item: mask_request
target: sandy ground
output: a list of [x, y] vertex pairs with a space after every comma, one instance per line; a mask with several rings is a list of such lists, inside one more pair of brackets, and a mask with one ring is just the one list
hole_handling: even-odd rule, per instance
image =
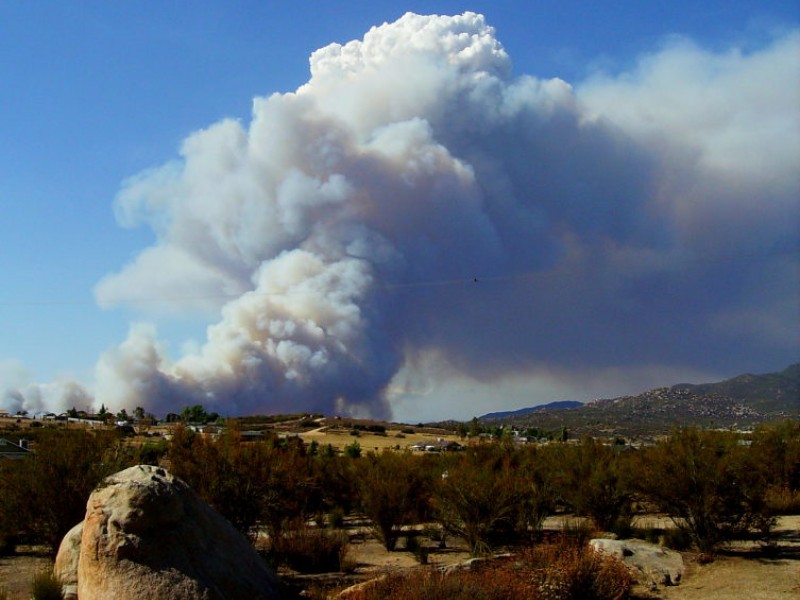
[[669, 600], [707, 600], [716, 599], [739, 600], [764, 600], [795, 599], [800, 598], [800, 562], [797, 558], [791, 559], [773, 559], [769, 560], [724, 556], [709, 565], [691, 565], [685, 581], [679, 586], [664, 589], [657, 597]]
[[[696, 562], [696, 554], [689, 552], [683, 554], [687, 569], [684, 579], [680, 585], [649, 592], [643, 587], [635, 590], [640, 598], [671, 600], [767, 600], [800, 599], [800, 515], [779, 518], [776, 529], [780, 551], [774, 556], [765, 555], [757, 544], [746, 542], [732, 544], [710, 564], [700, 565]], [[348, 556], [358, 564], [357, 572], [361, 574], [376, 573], [402, 569], [419, 568], [419, 564], [410, 553], [401, 551], [389, 553], [375, 540], [367, 537], [363, 543], [354, 543]], [[456, 540], [448, 540], [448, 550], [439, 550], [432, 546], [428, 564], [441, 566], [462, 562], [470, 558], [467, 548]], [[642, 525], [667, 527], [672, 524], [668, 518], [656, 516], [642, 517]], [[553, 517], [545, 521], [545, 529], [558, 529], [564, 526], [565, 517]]]
[[[697, 564], [694, 553], [684, 553], [687, 571], [680, 585], [649, 592], [643, 588], [636, 590], [639, 598], [668, 600], [771, 600], [800, 599], [800, 516], [781, 517], [776, 528], [780, 550], [776, 555], [765, 554], [757, 544], [744, 542], [733, 544], [719, 555], [714, 562], [704, 565]], [[404, 540], [399, 541], [399, 550], [388, 553], [366, 528], [357, 526], [350, 529], [352, 542], [347, 557], [354, 565], [353, 579], [362, 580], [384, 572], [423, 568], [412, 554], [403, 550]], [[52, 560], [30, 548], [20, 548], [17, 555], [10, 557], [0, 557], [0, 590], [7, 591], [9, 600], [28, 600], [30, 583], [35, 573], [52, 568]], [[439, 549], [434, 542], [420, 540], [430, 548], [429, 565], [442, 566], [462, 562], [470, 558], [467, 548], [458, 539], [448, 538], [446, 549]], [[563, 525], [564, 519], [557, 517], [547, 521], [545, 527], [556, 529]], [[646, 517], [655, 523], [662, 524], [657, 517]], [[341, 587], [332, 581], [330, 588]]]
[[8, 557], [0, 557], [0, 591], [6, 591], [9, 600], [27, 600], [30, 596], [31, 583], [35, 575], [41, 572], [52, 570], [53, 563], [49, 556], [42, 553], [40, 549], [35, 548], [19, 547], [16, 555]]
[[800, 515], [779, 518], [776, 530], [779, 540], [780, 552], [774, 556], [764, 553], [757, 545], [746, 543], [733, 544], [718, 556], [714, 562], [706, 565], [699, 565], [687, 554], [687, 574], [681, 585], [664, 589], [658, 597], [668, 600], [710, 600], [714, 599], [741, 600], [769, 600], [800, 599]]

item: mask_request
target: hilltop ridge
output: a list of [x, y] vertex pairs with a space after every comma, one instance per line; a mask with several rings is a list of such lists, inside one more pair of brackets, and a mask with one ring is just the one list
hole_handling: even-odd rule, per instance
[[796, 363], [781, 371], [764, 374], [743, 374], [716, 383], [688, 384], [684, 383], [651, 389], [641, 394], [594, 400], [583, 405], [571, 408], [549, 409], [545, 406], [513, 411], [506, 415], [502, 413], [490, 413], [484, 417], [500, 423], [524, 427], [534, 426], [544, 428], [567, 427], [577, 434], [602, 435], [614, 434], [629, 435], [652, 433], [665, 433], [678, 426], [702, 426], [747, 428], [780, 418], [800, 418], [800, 363]]

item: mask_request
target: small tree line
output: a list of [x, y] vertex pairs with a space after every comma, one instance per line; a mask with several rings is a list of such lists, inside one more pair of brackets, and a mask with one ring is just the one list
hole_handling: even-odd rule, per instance
[[635, 514], [654, 511], [669, 515], [697, 549], [710, 553], [735, 536], [750, 535], [768, 537], [777, 514], [800, 510], [800, 422], [790, 420], [757, 430], [745, 438], [732, 432], [681, 429], [652, 446], [637, 449], [587, 438], [576, 443], [518, 447], [510, 443], [484, 443], [469, 447], [465, 452], [421, 455], [400, 451], [338, 453], [330, 446], [268, 436], [261, 440], [244, 442], [234, 428], [213, 439], [177, 425], [172, 440], [133, 446], [110, 431], [38, 430], [35, 453], [30, 459], [3, 462], [0, 480], [0, 539], [8, 546], [20, 540], [46, 544], [55, 550], [65, 532], [83, 518], [89, 493], [105, 476], [136, 463], [164, 464], [255, 542], [258, 531], [266, 531], [273, 543], [295, 538], [309, 527], [335, 529], [346, 515], [363, 515], [387, 550], [395, 550], [412, 525], [434, 524], [442, 542], [448, 535], [463, 538], [476, 555], [509, 544], [536, 543], [546, 517], [558, 513], [584, 516], [596, 529], [626, 532]]

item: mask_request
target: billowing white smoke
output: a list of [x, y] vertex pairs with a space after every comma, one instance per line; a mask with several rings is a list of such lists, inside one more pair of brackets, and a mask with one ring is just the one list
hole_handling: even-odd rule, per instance
[[83, 386], [76, 382], [69, 379], [62, 379], [49, 383], [34, 383], [32, 375], [23, 365], [16, 361], [0, 361], [0, 406], [11, 414], [44, 412], [52, 409], [59, 410], [72, 406], [79, 406], [84, 407], [92, 404], [93, 398]]
[[580, 374], [598, 368], [692, 365], [712, 371], [753, 360], [782, 361], [796, 346], [797, 257], [798, 135], [800, 36], [796, 31], [757, 53], [713, 55], [681, 41], [642, 61], [634, 72], [615, 78], [595, 78], [574, 91], [567, 82], [512, 75], [510, 59], [481, 15], [469, 13], [456, 17], [406, 15], [396, 22], [371, 29], [362, 40], [324, 48], [311, 55], [311, 79], [295, 92], [255, 99], [250, 124], [224, 120], [186, 139], [179, 160], [129, 180], [115, 203], [121, 224], [151, 226], [159, 240], [128, 265], [99, 283], [95, 293], [101, 306], [125, 304], [169, 311], [220, 310], [202, 348], [172, 361], [165, 353], [152, 326], [134, 325], [126, 342], [102, 357], [97, 365], [96, 405], [147, 407], [161, 413], [197, 402], [228, 413], [313, 410], [388, 416], [387, 388], [400, 371], [434, 358], [442, 373], [495, 381], [549, 364], [552, 372]]

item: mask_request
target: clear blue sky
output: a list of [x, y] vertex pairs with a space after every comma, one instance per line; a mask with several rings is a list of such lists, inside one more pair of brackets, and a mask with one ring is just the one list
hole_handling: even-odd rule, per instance
[[[513, 76], [558, 77], [577, 87], [598, 70], [612, 75], [632, 69], [643, 54], [657, 52], [678, 35], [713, 53], [735, 47], [747, 52], [800, 25], [800, 10], [796, 1], [755, 1], [655, 2], [631, 0], [588, 2], [579, 1], [484, 2], [310, 1], [82, 2], [8, 0], [0, 4], [0, 305], [0, 363], [29, 370], [26, 381], [43, 383], [69, 375], [91, 387], [95, 362], [102, 353], [125, 339], [131, 321], [153, 321], [175, 356], [186, 338], [202, 342], [204, 326], [218, 319], [208, 314], [151, 315], [126, 307], [99, 309], [94, 296], [95, 285], [105, 276], [120, 270], [156, 239], [148, 227], [121, 228], [114, 216], [114, 199], [126, 179], [175, 159], [184, 138], [228, 116], [249, 123], [253, 97], [293, 91], [309, 79], [309, 54], [330, 43], [361, 39], [371, 26], [394, 21], [408, 11], [424, 14], [457, 14], [467, 10], [483, 13], [513, 62]], [[697, 371], [723, 374], [720, 359]], [[11, 366], [0, 372], [11, 381]], [[668, 361], [671, 367], [688, 365]]]

